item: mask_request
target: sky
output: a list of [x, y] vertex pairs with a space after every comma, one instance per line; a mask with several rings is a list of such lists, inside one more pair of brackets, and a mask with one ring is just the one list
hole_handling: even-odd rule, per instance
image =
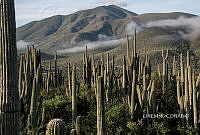
[[200, 11], [199, 7], [200, 1], [198, 0], [15, 0], [16, 13], [16, 17], [17, 27], [19, 27], [32, 21], [40, 20], [54, 15], [65, 15], [73, 13], [80, 10], [88, 9], [104, 5], [109, 5], [114, 4], [138, 14], [151, 13], [156, 13], [177, 12], [184, 12], [193, 14], [200, 15]]

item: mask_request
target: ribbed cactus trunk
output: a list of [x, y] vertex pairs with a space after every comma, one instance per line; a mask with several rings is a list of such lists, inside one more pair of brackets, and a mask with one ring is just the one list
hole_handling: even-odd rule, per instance
[[97, 88], [97, 99], [96, 97], [97, 101], [97, 135], [105, 135], [106, 133], [105, 118], [104, 102], [104, 94], [103, 81], [103, 77], [99, 77], [98, 79]]
[[82, 122], [81, 118], [82, 120], [81, 116], [78, 116], [76, 119], [76, 135], [81, 135], [82, 133], [81, 129], [82, 125]]
[[77, 67], [73, 66], [72, 77], [72, 123], [75, 123], [76, 122], [77, 112], [77, 102], [76, 99], [77, 101], [76, 92], [76, 68]]
[[136, 72], [137, 71], [133, 70], [133, 76], [132, 87], [131, 100], [131, 118], [133, 118], [134, 111], [135, 107], [135, 99], [136, 85]]
[[[187, 78], [188, 72], [188, 68], [185, 68], [185, 82], [184, 80], [185, 84], [185, 96], [184, 103], [184, 107], [186, 111], [187, 112], [185, 113], [189, 115], [189, 96], [188, 83], [188, 76]], [[189, 119], [187, 116], [186, 119], [187, 124], [189, 124]]]
[[0, 53], [0, 82], [1, 80], [0, 87], [0, 134], [3, 135], [19, 135], [19, 94], [17, 84], [18, 86], [17, 79], [17, 58], [16, 37], [16, 30], [15, 15], [14, 0], [0, 0]]
[[173, 60], [173, 64], [172, 75], [175, 76], [176, 74], [176, 57], [174, 56]]
[[169, 76], [167, 74], [168, 70], [166, 69], [167, 65], [166, 66], [167, 62], [168, 54], [168, 49], [165, 56], [164, 54], [164, 50], [162, 48], [162, 53], [163, 63], [163, 67], [162, 80], [162, 85], [163, 95], [165, 93], [166, 81], [168, 79], [165, 79]]
[[54, 59], [54, 64], [55, 72], [55, 76], [54, 80], [55, 78], [54, 83], [54, 84], [56, 88], [58, 84], [57, 80], [58, 82], [57, 77], [58, 77], [57, 72], [57, 52], [55, 52]]
[[195, 81], [195, 75], [193, 72], [192, 76], [192, 80], [193, 90], [193, 116], [194, 122], [193, 120], [194, 124], [194, 127], [197, 128], [198, 128], [198, 117], [197, 102], [197, 93]]
[[68, 63], [68, 91], [66, 92], [68, 96], [72, 96], [71, 93], [72, 93], [71, 88], [71, 74], [70, 67], [70, 63]]

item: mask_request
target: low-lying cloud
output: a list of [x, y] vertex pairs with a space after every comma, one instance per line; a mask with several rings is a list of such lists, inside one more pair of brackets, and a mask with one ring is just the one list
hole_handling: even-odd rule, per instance
[[97, 41], [92, 42], [86, 41], [85, 41], [78, 43], [76, 47], [66, 49], [62, 50], [58, 50], [59, 53], [72, 53], [81, 52], [85, 51], [86, 45], [88, 49], [89, 50], [93, 50], [102, 49], [113, 48], [118, 46], [125, 42], [126, 40], [125, 38], [117, 39], [113, 37], [109, 37], [105, 35], [101, 35], [101, 34], [97, 37], [99, 37], [99, 40]]
[[171, 27], [181, 27], [185, 29], [183, 30], [179, 30], [178, 32], [181, 36], [183, 38], [189, 40], [195, 39], [199, 37], [200, 35], [200, 17], [195, 17], [187, 18], [182, 16], [177, 19], [168, 19], [155, 21], [151, 21], [144, 24], [140, 24], [133, 21], [127, 25], [126, 29], [126, 33], [130, 35], [133, 35], [134, 33], [133, 29], [137, 29], [138, 32], [140, 32], [144, 30], [145, 28], [156, 27], [160, 27], [164, 28]]
[[17, 41], [17, 49], [19, 50], [23, 50], [27, 48], [27, 46], [30, 46], [34, 44], [33, 42], [27, 42], [23, 40], [19, 40], [21, 41]]

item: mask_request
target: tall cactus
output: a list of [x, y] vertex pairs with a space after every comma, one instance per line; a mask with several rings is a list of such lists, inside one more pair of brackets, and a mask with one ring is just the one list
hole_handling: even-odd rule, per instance
[[58, 78], [57, 71], [57, 52], [55, 52], [54, 59], [54, 63], [55, 75], [54, 80], [55, 78], [54, 83], [55, 87], [57, 87], [58, 83], [57, 76]]
[[193, 116], [194, 122], [193, 120], [194, 124], [194, 127], [197, 128], [198, 128], [198, 117], [197, 102], [197, 94], [195, 80], [195, 75], [193, 72], [192, 76], [192, 80], [193, 90]]
[[54, 119], [50, 121], [47, 126], [46, 135], [66, 135], [67, 133], [67, 128], [65, 123], [64, 120], [60, 119]]
[[[184, 79], [185, 85], [185, 96], [184, 103], [184, 107], [186, 111], [186, 114], [190, 115], [189, 114], [189, 97], [188, 84], [188, 76], [187, 78], [188, 73], [188, 69], [186, 66], [185, 71], [185, 81]], [[188, 117], [187, 116], [186, 119], [187, 124], [190, 124], [188, 123], [189, 121]]]
[[105, 117], [104, 102], [104, 94], [103, 81], [103, 77], [98, 77], [97, 88], [97, 99], [96, 97], [97, 101], [97, 135], [105, 135], [106, 133]]
[[38, 111], [39, 113], [38, 106], [39, 91], [40, 89], [40, 82], [41, 70], [39, 65], [37, 71], [35, 74], [35, 76], [33, 80], [32, 93], [31, 99], [30, 110], [30, 114], [28, 116], [28, 135], [32, 135], [37, 134], [38, 122], [39, 117], [38, 114], [39, 116]]
[[135, 107], [135, 97], [136, 93], [135, 95], [136, 91], [136, 72], [137, 71], [133, 70], [133, 74], [132, 87], [131, 100], [131, 118], [133, 118], [133, 115]]
[[70, 63], [68, 63], [68, 88], [66, 94], [67, 92], [68, 96], [72, 96], [71, 93], [72, 93], [71, 88], [71, 74], [70, 67]]
[[168, 53], [168, 48], [165, 56], [164, 53], [164, 49], [162, 49], [162, 53], [163, 63], [163, 70], [162, 77], [163, 75], [162, 85], [163, 95], [165, 91], [165, 87], [166, 83], [165, 85], [166, 81], [167, 76], [168, 78], [167, 72], [169, 72], [165, 69], [168, 69], [165, 67], [167, 67], [166, 63], [167, 65], [166, 61], [167, 63]]
[[173, 60], [173, 64], [172, 75], [175, 76], [176, 74], [176, 57], [174, 56]]
[[82, 126], [81, 116], [78, 116], [76, 119], [76, 135], [82, 135], [82, 128], [81, 130]]
[[0, 114], [1, 112], [0, 119], [0, 134], [3, 135], [19, 135], [19, 93], [17, 85], [18, 85], [17, 80], [17, 58], [16, 37], [16, 30], [15, 15], [14, 0], [0, 0], [0, 17], [1, 15], [0, 24], [0, 56], [0, 82], [1, 80], [0, 87]]
[[126, 91], [127, 93], [127, 83], [128, 79], [127, 76], [127, 72], [126, 67], [127, 69], [126, 64], [126, 59], [124, 55], [123, 60], [123, 79], [122, 86], [125, 92]]
[[72, 77], [72, 122], [75, 123], [76, 122], [77, 110], [77, 102], [76, 99], [77, 101], [76, 92], [76, 68], [77, 67], [73, 66]]

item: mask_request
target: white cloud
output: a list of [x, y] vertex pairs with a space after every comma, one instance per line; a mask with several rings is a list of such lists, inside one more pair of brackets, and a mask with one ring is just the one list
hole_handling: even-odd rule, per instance
[[188, 39], [195, 39], [199, 37], [200, 35], [200, 17], [198, 16], [196, 17], [186, 18], [182, 16], [177, 19], [170, 19], [154, 21], [147, 22], [146, 24], [139, 24], [133, 21], [127, 25], [126, 29], [126, 33], [130, 35], [134, 35], [133, 30], [134, 29], [136, 28], [138, 32], [142, 31], [145, 29], [143, 28], [157, 27], [161, 27], [165, 28], [170, 27], [180, 27], [180, 26], [184, 27], [184, 30], [182, 32], [180, 29], [179, 34], [183, 37], [181, 38]]
[[72, 53], [81, 52], [85, 51], [86, 45], [88, 49], [91, 50], [102, 49], [113, 48], [118, 46], [125, 42], [126, 40], [125, 38], [119, 39], [115, 39], [115, 37], [109, 37], [105, 35], [100, 35], [102, 34], [98, 35], [99, 39], [100, 40], [92, 42], [86, 41], [85, 41], [78, 43], [76, 47], [68, 48], [69, 49], [58, 50], [59, 53]]
[[33, 42], [28, 42], [21, 40], [17, 42], [17, 49], [19, 50], [23, 50], [27, 48], [27, 46], [30, 46], [34, 44]]
[[128, 3], [123, 0], [100, 0], [96, 3], [99, 5], [116, 5], [122, 7], [127, 7]]

